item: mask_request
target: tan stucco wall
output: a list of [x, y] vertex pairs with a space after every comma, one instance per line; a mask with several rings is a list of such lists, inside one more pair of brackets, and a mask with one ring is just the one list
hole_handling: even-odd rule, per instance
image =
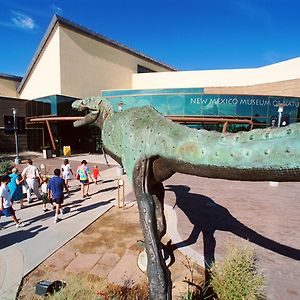
[[63, 95], [78, 97], [84, 97], [92, 95], [99, 95], [101, 90], [112, 89], [130, 89], [132, 86], [132, 74], [137, 72], [137, 63], [156, 71], [163, 72], [164, 68], [151, 63], [129, 54], [123, 51], [102, 43], [88, 36], [83, 35], [66, 28], [60, 27], [61, 32], [60, 36], [61, 46], [61, 91]]
[[32, 99], [45, 96], [56, 94], [61, 94], [60, 63], [60, 56], [59, 31], [56, 27], [48, 40], [44, 48], [41, 52], [40, 56], [36, 62], [20, 94], [20, 98], [28, 99]]
[[0, 77], [0, 97], [6, 97], [19, 98], [19, 96], [17, 92], [17, 86], [18, 86], [20, 82], [15, 80], [8, 79]]
[[271, 83], [299, 79], [300, 77], [300, 58], [296, 58], [290, 60], [267, 66], [259, 68], [249, 69], [216, 70], [194, 71], [185, 71], [177, 72], [136, 74], [133, 75], [133, 89], [161, 88], [188, 87], [230, 87], [247, 86]]
[[296, 79], [294, 80], [290, 80], [263, 84], [250, 86], [230, 87], [208, 87], [204, 89], [206, 94], [241, 94], [264, 95], [285, 96], [300, 97], [300, 79]]

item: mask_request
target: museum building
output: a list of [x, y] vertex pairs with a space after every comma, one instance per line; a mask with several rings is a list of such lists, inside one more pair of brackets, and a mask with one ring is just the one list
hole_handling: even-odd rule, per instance
[[[38, 151], [47, 146], [60, 153], [64, 145], [71, 145], [72, 152], [95, 151], [100, 149], [99, 129], [95, 128], [74, 128], [72, 123], [83, 115], [71, 109], [71, 104], [74, 100], [90, 96], [101, 95], [109, 99], [116, 111], [147, 105], [151, 105], [168, 118], [191, 127], [230, 132], [275, 126], [282, 126], [299, 121], [300, 79], [300, 57], [259, 68], [245, 69], [193, 71], [180, 71], [166, 64], [63, 18], [55, 14], [26, 72], [23, 77], [0, 74], [0, 96], [2, 115], [0, 119], [0, 151], [15, 150], [14, 133], [17, 128], [20, 150], [28, 149]], [[17, 111], [16, 120], [12, 119], [12, 107]], [[278, 114], [279, 106], [283, 112]]]

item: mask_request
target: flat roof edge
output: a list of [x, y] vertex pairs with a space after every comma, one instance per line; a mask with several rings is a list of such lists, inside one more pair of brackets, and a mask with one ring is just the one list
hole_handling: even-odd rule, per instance
[[7, 80], [21, 81], [23, 77], [9, 74], [1, 73], [0, 74], [0, 78], [9, 79]]

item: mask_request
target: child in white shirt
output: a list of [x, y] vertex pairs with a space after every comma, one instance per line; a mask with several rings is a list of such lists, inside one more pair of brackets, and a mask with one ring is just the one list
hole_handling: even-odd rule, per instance
[[68, 182], [71, 178], [71, 175], [73, 175], [73, 173], [68, 159], [64, 159], [64, 163], [61, 166], [62, 176], [65, 181], [66, 186], [69, 187]]
[[16, 227], [18, 228], [23, 227], [29, 223], [26, 222], [19, 222], [17, 218], [16, 217], [15, 212], [12, 206], [11, 197], [8, 187], [8, 182], [9, 184], [10, 179], [9, 175], [3, 175], [1, 179], [2, 185], [1, 183], [0, 192], [0, 216], [12, 217], [12, 220], [16, 223]]
[[50, 203], [52, 207], [52, 209], [56, 209], [55, 208], [52, 202], [48, 197], [48, 183], [49, 179], [45, 174], [43, 177], [42, 175], [42, 180], [43, 180], [41, 185], [42, 195], [43, 207], [43, 211], [46, 212], [48, 211], [47, 206], [46, 208], [47, 203]]

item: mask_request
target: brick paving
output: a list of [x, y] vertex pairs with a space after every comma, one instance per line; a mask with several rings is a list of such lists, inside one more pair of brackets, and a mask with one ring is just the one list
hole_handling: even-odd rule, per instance
[[72, 260], [68, 266], [65, 269], [66, 272], [77, 273], [84, 272], [88, 272], [95, 266], [99, 259], [99, 255], [97, 254], [83, 254], [81, 253], [77, 255], [74, 260]]
[[63, 248], [60, 248], [55, 254], [55, 256], [51, 256], [45, 261], [45, 265], [50, 268], [54, 270], [54, 271], [63, 270], [76, 258], [76, 253], [73, 251], [68, 250]]
[[139, 284], [146, 280], [146, 275], [139, 270], [137, 264], [137, 253], [133, 251], [127, 249], [125, 253], [120, 260], [110, 272], [107, 278], [110, 283], [117, 284], [117, 285], [131, 287], [135, 285], [135, 284]]

